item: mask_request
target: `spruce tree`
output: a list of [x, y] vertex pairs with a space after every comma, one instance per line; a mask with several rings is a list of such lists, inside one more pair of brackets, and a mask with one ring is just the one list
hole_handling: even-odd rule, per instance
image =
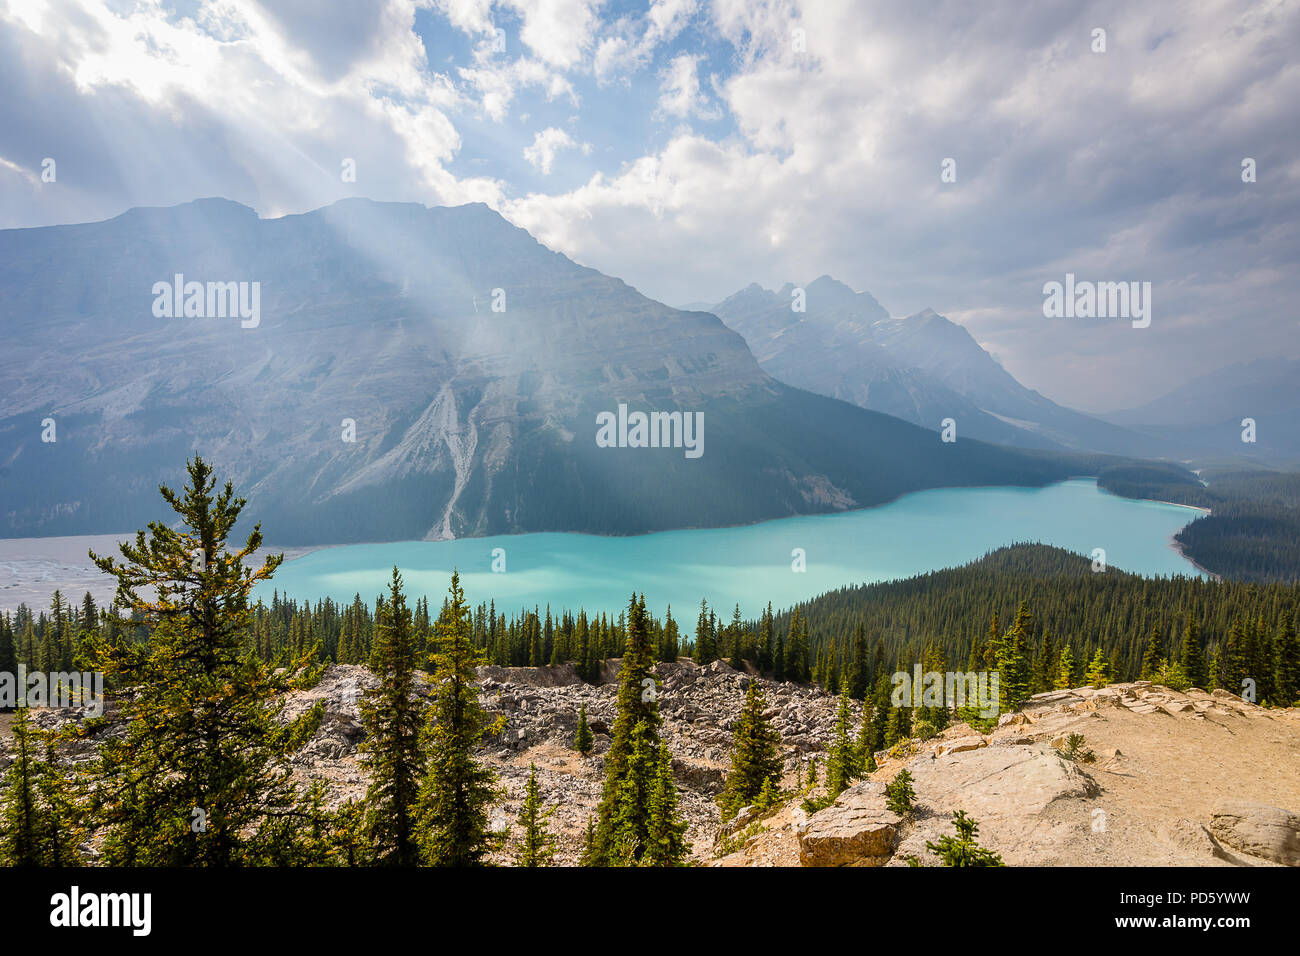
[[768, 781], [779, 787], [782, 765], [780, 754], [780, 735], [765, 715], [766, 701], [756, 681], [751, 681], [734, 728], [730, 769], [723, 792], [717, 799], [724, 819], [729, 819], [739, 809], [756, 801]]
[[434, 628], [434, 649], [431, 661], [435, 693], [432, 723], [426, 733], [427, 769], [419, 797], [422, 861], [433, 866], [483, 866], [488, 855], [502, 845], [506, 834], [489, 829], [489, 808], [500, 793], [495, 774], [475, 756], [475, 750], [487, 734], [500, 733], [504, 721], [491, 721], [482, 705], [474, 668], [486, 662], [485, 655], [473, 643], [471, 617], [457, 571], [453, 571], [448, 598]]
[[0, 614], [0, 674], [12, 674], [16, 677], [18, 660], [14, 632], [7, 614]]
[[596, 825], [593, 816], [588, 816], [582, 849], [579, 860], [579, 865], [585, 867], [593, 867], [602, 865], [596, 842]]
[[857, 761], [863, 775], [873, 773], [877, 768], [874, 758], [875, 743], [874, 711], [871, 701], [864, 701], [862, 707], [861, 724], [855, 744], [857, 752]]
[[864, 701], [868, 687], [869, 673], [869, 666], [867, 646], [867, 641], [864, 628], [860, 624], [855, 627], [853, 642], [853, 652], [849, 670], [846, 676], [846, 681], [850, 696], [855, 700]]
[[640, 858], [640, 865], [662, 867], [683, 865], [689, 853], [689, 844], [685, 837], [688, 824], [682, 817], [678, 808], [676, 783], [673, 778], [671, 756], [666, 745], [660, 742], [656, 770], [651, 786], [648, 802], [649, 816], [645, 851]]
[[709, 610], [706, 601], [702, 601], [700, 614], [696, 626], [694, 653], [694, 661], [701, 666], [707, 665], [717, 659], [717, 648]]
[[[610, 748], [605, 757], [606, 776], [599, 805], [592, 860], [598, 865], [616, 865], [639, 862], [651, 849], [651, 799], [656, 794], [661, 809], [677, 805], [663, 791], [661, 763], [664, 755], [659, 736], [660, 722], [657, 701], [657, 684], [649, 672], [655, 662], [644, 599], [633, 595], [626, 616], [626, 645], [619, 677], [615, 720]], [[666, 819], [659, 822], [662, 831], [655, 839], [663, 839], [677, 822]]]
[[1054, 684], [1054, 689], [1071, 689], [1074, 685], [1074, 660], [1071, 645], [1067, 642], [1063, 644], [1058, 663], [1056, 676]]
[[360, 705], [361, 721], [367, 734], [360, 747], [371, 780], [365, 799], [365, 823], [370, 846], [378, 863], [412, 867], [419, 863], [417, 805], [425, 764], [422, 742], [426, 706], [415, 694], [416, 657], [415, 637], [411, 611], [407, 608], [401, 575], [395, 566], [389, 588], [389, 596], [377, 613], [371, 661], [381, 685], [367, 692]]
[[580, 708], [578, 721], [574, 741], [574, 749], [584, 756], [588, 755], [594, 747], [594, 736], [588, 724], [585, 703]]
[[942, 836], [937, 843], [926, 841], [927, 848], [941, 858], [946, 866], [955, 867], [1000, 867], [1005, 865], [1000, 856], [981, 846], [975, 840], [978, 830], [978, 823], [960, 810], [953, 813], [953, 823], [957, 832], [956, 836]]
[[1191, 687], [1205, 689], [1207, 674], [1204, 654], [1200, 639], [1198, 622], [1190, 615], [1185, 628], [1180, 662], [1184, 674]]
[[888, 716], [884, 734], [884, 747], [889, 748], [911, 736], [911, 718], [909, 708], [902, 706], [889, 708]]
[[1276, 703], [1285, 707], [1296, 706], [1300, 701], [1300, 643], [1290, 612], [1284, 612], [1274, 645], [1274, 684]]
[[909, 770], [902, 769], [895, 776], [885, 787], [888, 809], [900, 815], [905, 815], [911, 812], [914, 804], [915, 792], [912, 786], [912, 776]]
[[246, 644], [253, 620], [248, 598], [255, 585], [272, 577], [283, 555], [268, 555], [257, 570], [243, 564], [262, 544], [261, 526], [255, 526], [239, 551], [227, 551], [226, 542], [245, 504], [228, 481], [217, 494], [211, 467], [198, 456], [187, 464], [188, 485], [179, 493], [161, 485], [160, 494], [175, 513], [175, 525], [159, 521], [120, 547], [123, 561], [90, 553], [99, 569], [117, 578], [116, 604], [133, 612], [148, 636], [142, 643], [108, 634], [91, 640], [87, 650], [95, 668], [131, 690], [117, 697], [126, 735], [105, 740], [92, 767], [94, 809], [105, 830], [104, 855], [108, 864], [230, 866], [292, 858], [296, 831], [284, 822], [306, 819], [286, 756], [301, 740], [303, 727], [320, 718], [319, 708], [290, 723], [281, 719], [286, 691], [314, 680], [313, 670], [304, 659], [263, 660]]
[[999, 709], [1001, 713], [1011, 713], [1018, 709], [1029, 698], [1030, 682], [1030, 663], [1028, 657], [1029, 630], [1032, 625], [1032, 617], [1025, 602], [1021, 602], [1011, 629], [996, 641], [995, 652], [999, 677]]
[[531, 763], [523, 802], [517, 822], [524, 833], [515, 854], [515, 865], [522, 867], [539, 867], [551, 865], [554, 857], [555, 837], [547, 830], [547, 822], [554, 810], [546, 810], [542, 808], [535, 764]]
[[797, 683], [808, 683], [810, 679], [809, 662], [809, 646], [805, 624], [797, 606], [791, 612], [789, 628], [789, 637], [786, 647], [785, 679]]
[[841, 694], [830, 747], [828, 751], [826, 769], [826, 781], [827, 797], [833, 800], [861, 776], [858, 758], [858, 750], [851, 735], [852, 720], [850, 709], [850, 698], [846, 692]]
[[1103, 687], [1110, 681], [1111, 667], [1109, 659], [1105, 656], [1100, 646], [1089, 664], [1085, 677], [1087, 684], [1096, 689]]
[[1153, 682], [1161, 672], [1165, 657], [1163, 646], [1164, 642], [1157, 625], [1153, 624], [1149, 633], [1141, 664], [1139, 679]]
[[57, 763], [52, 739], [33, 726], [26, 707], [20, 707], [15, 713], [9, 750], [12, 761], [5, 774], [5, 786], [0, 791], [0, 866], [72, 866], [81, 863], [75, 850], [82, 835], [71, 778]]

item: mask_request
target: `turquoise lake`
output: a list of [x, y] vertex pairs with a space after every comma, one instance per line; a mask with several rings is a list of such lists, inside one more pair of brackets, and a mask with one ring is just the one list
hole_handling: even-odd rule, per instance
[[[829, 515], [793, 517], [733, 528], [681, 530], [626, 537], [606, 537], [567, 533], [542, 533], [442, 541], [420, 541], [338, 546], [312, 552], [282, 565], [271, 583], [255, 592], [269, 601], [273, 588], [296, 599], [350, 601], [357, 592], [369, 603], [384, 590], [395, 563], [404, 576], [409, 603], [426, 594], [435, 612], [446, 592], [452, 568], [458, 568], [470, 604], [494, 600], [499, 611], [533, 607], [618, 613], [634, 590], [645, 593], [648, 606], [659, 616], [670, 603], [685, 633], [691, 631], [702, 597], [727, 617], [737, 602], [748, 619], [769, 602], [777, 609], [845, 585], [896, 579], [966, 563], [1004, 544], [1037, 541], [1090, 556], [1094, 548], [1105, 548], [1107, 566], [1148, 575], [1202, 574], [1173, 547], [1172, 536], [1200, 513], [1185, 506], [1121, 498], [1098, 489], [1093, 479], [1074, 479], [1041, 488], [994, 487], [926, 490], [878, 507]], [[804, 549], [806, 572], [793, 571], [793, 549]], [[504, 549], [505, 572], [493, 572], [493, 549]]]

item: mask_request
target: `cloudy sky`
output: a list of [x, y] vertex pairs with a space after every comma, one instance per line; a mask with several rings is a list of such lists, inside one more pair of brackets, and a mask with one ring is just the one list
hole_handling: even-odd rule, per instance
[[[895, 316], [931, 307], [962, 323], [1020, 379], [1056, 400], [1094, 411], [1130, 406], [1155, 397], [1193, 375], [1261, 356], [1300, 356], [1300, 154], [1300, 6], [1294, 0], [877, 2], [826, 0], [502, 0], [0, 0], [0, 228], [105, 219], [135, 205], [167, 205], [218, 194], [277, 217], [354, 195], [443, 205], [483, 200], [554, 248], [671, 304], [718, 300], [754, 280], [770, 288], [828, 273], [875, 296]], [[1151, 281], [1154, 301], [1149, 329], [1121, 320], [1044, 319], [1043, 285], [1070, 272], [1089, 281]], [[54, 159], [55, 182], [42, 180], [44, 160]], [[355, 182], [343, 181], [344, 161], [355, 163]], [[1247, 158], [1257, 181], [1242, 182]], [[956, 181], [942, 181], [947, 158]]]

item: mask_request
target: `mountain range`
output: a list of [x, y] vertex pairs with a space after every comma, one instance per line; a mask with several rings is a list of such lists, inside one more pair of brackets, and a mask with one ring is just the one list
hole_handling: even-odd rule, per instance
[[[1242, 458], [1265, 464], [1300, 465], [1300, 359], [1272, 357], [1232, 365], [1193, 379], [1168, 394], [1137, 408], [1105, 414], [1105, 419], [1138, 432], [1181, 443], [1185, 447], [1203, 449], [1203, 453]], [[1243, 442], [1244, 419], [1254, 421], [1254, 442]]]
[[[266, 219], [234, 201], [208, 199], [168, 208], [137, 208], [104, 222], [0, 231], [0, 319], [8, 346], [0, 356], [0, 536], [117, 532], [159, 517], [158, 483], [180, 484], [185, 458], [199, 451], [236, 484], [271, 541], [287, 544], [458, 537], [532, 530], [623, 534], [678, 527], [718, 526], [871, 505], [926, 486], [1047, 483], [1089, 469], [1077, 456], [987, 446], [974, 426], [949, 445], [937, 434], [939, 399], [908, 417], [901, 399], [881, 414], [782, 381], [752, 355], [743, 338], [711, 313], [675, 310], [547, 248], [482, 204], [441, 207], [348, 200], [305, 214]], [[601, 447], [596, 440], [597, 415], [628, 411], [702, 413], [704, 454], [694, 459], [673, 448]], [[887, 356], [915, 355], [934, 331], [960, 339], [962, 330], [931, 314], [895, 323], [877, 346]], [[1018, 386], [995, 366], [945, 370], [951, 382], [988, 376], [1014, 397]], [[811, 303], [850, 302], [837, 283], [811, 285]], [[900, 392], [939, 374], [921, 371], [896, 375]], [[1002, 438], [989, 411], [987, 437]]]
[[874, 297], [825, 275], [801, 287], [789, 283], [774, 292], [752, 284], [708, 309], [744, 337], [763, 369], [782, 381], [937, 430], [946, 417], [956, 421], [958, 435], [1028, 448], [1085, 450], [1126, 455], [1158, 456], [1174, 450], [1168, 442], [1058, 405], [1017, 381], [960, 325], [929, 309], [904, 318], [892, 318]]

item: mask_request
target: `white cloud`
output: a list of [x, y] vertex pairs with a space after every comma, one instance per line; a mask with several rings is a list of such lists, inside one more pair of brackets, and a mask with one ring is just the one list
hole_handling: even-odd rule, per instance
[[507, 0], [508, 5], [518, 11], [524, 21], [519, 35], [523, 42], [540, 60], [553, 67], [563, 70], [568, 70], [578, 65], [591, 45], [600, 21], [595, 11], [602, 5], [600, 0]]
[[[430, 202], [488, 201], [556, 248], [672, 302], [720, 298], [755, 279], [768, 285], [827, 272], [874, 294], [896, 315], [929, 307], [966, 316], [979, 340], [993, 344], [1011, 371], [1058, 398], [1088, 397], [1103, 357], [1115, 371], [1110, 388], [1151, 393], [1207, 364], [1252, 357], [1277, 339], [1265, 324], [1291, 322], [1300, 288], [1300, 167], [1294, 114], [1300, 83], [1291, 52], [1300, 44], [1300, 11], [1268, 0], [1206, 0], [1184, 8], [1103, 0], [1061, 6], [1005, 2], [872, 5], [844, 0], [654, 0], [643, 13], [589, 0], [361, 0], [309, 15], [283, 0], [199, 0], [188, 18], [153, 0], [107, 6], [100, 0], [0, 0], [0, 227], [102, 218], [129, 206], [225, 195], [269, 211], [302, 211], [350, 194]], [[512, 158], [527, 140], [514, 107], [524, 89], [576, 108], [558, 110], [530, 102], [528, 162], [548, 173], [564, 149], [583, 148], [629, 160], [564, 193], [519, 195], [509, 182], [451, 173], [475, 111], [502, 125]], [[1156, 283], [1156, 315], [1146, 336], [1042, 322], [1042, 281], [1066, 271]], [[414, 28], [416, 8], [431, 4], [471, 41], [470, 58], [430, 64]], [[622, 154], [588, 125], [621, 108], [631, 85], [648, 115], [617, 117]], [[57, 189], [38, 184], [39, 161], [47, 154], [59, 160]], [[712, 141], [689, 124], [726, 116], [726, 133]], [[1244, 155], [1258, 160], [1260, 181], [1244, 188], [1238, 166]], [[1090, 30], [1107, 25], [1108, 53], [1089, 51]], [[357, 184], [338, 182], [342, 157], [357, 159]], [[944, 157], [957, 159], [957, 183], [938, 180]], [[493, 49], [501, 25], [511, 31], [508, 51]]]
[[600, 42], [596, 50], [593, 67], [597, 80], [603, 83], [608, 82], [618, 76], [636, 72], [648, 64], [657, 48], [676, 39], [698, 11], [698, 0], [654, 0], [643, 17], [624, 17], [607, 27], [607, 34]]
[[680, 54], [672, 59], [660, 74], [660, 94], [656, 110], [663, 115], [684, 119], [692, 117], [708, 120], [718, 119], [722, 113], [701, 90], [698, 68], [701, 57], [688, 54]]
[[549, 127], [536, 134], [532, 144], [523, 150], [523, 157], [546, 176], [551, 173], [556, 154], [564, 149], [578, 149], [586, 155], [590, 154], [592, 146], [588, 143], [578, 143], [564, 130], [554, 127]]

